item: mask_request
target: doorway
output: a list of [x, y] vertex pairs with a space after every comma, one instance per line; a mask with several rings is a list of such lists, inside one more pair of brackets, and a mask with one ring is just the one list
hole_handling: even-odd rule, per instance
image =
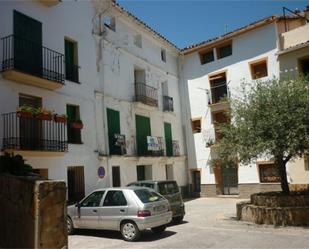
[[236, 164], [234, 165], [235, 164], [231, 165], [221, 165], [222, 183], [222, 194], [225, 195], [238, 195], [238, 168]]
[[67, 168], [67, 177], [68, 193], [68, 197], [69, 203], [73, 203], [81, 200], [85, 196], [85, 192], [84, 173], [84, 166], [72, 166]]
[[192, 182], [193, 192], [198, 193], [202, 192], [201, 191], [201, 172], [199, 170], [195, 170], [193, 171], [192, 172]]
[[120, 167], [118, 166], [112, 166], [112, 186], [115, 187], [120, 187], [121, 185]]
[[[37, 119], [19, 117], [19, 130], [20, 148], [18, 149], [25, 150], [38, 150], [42, 149], [43, 144], [42, 143], [42, 121]], [[26, 105], [34, 108], [38, 108], [42, 107], [42, 99], [38, 97], [28, 95], [24, 94], [19, 94], [19, 106], [21, 106]]]

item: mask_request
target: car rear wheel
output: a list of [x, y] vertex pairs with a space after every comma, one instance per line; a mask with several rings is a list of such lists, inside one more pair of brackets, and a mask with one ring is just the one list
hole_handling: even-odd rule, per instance
[[67, 217], [67, 226], [68, 232], [67, 230], [68, 234], [69, 235], [70, 235], [74, 234], [74, 230], [75, 231], [73, 223], [70, 217]]
[[178, 224], [182, 222], [184, 218], [184, 216], [177, 216], [179, 217], [174, 217], [173, 220], [174, 223]]
[[154, 233], [159, 234], [163, 233], [165, 231], [166, 227], [166, 225], [162, 225], [162, 226], [155, 227], [151, 229]]
[[137, 226], [134, 222], [128, 221], [126, 221], [122, 223], [121, 228], [121, 232], [122, 238], [126, 241], [135, 241], [139, 239], [141, 234]]

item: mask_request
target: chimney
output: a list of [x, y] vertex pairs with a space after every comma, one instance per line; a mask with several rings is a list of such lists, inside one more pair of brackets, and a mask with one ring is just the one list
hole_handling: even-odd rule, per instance
[[307, 8], [304, 10], [304, 15], [307, 20], [307, 23], [309, 23], [309, 5], [305, 7]]

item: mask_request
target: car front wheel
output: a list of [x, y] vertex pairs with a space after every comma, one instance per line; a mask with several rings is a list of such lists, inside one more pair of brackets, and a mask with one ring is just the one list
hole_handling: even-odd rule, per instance
[[162, 225], [162, 226], [155, 227], [151, 229], [154, 233], [159, 234], [163, 233], [165, 231], [166, 227], [166, 225]]
[[122, 223], [121, 228], [121, 232], [122, 238], [126, 241], [135, 241], [139, 239], [141, 234], [137, 226], [134, 222], [128, 221], [126, 221]]
[[75, 231], [73, 223], [70, 217], [67, 217], [67, 225], [68, 235], [70, 235], [74, 234], [74, 230]]

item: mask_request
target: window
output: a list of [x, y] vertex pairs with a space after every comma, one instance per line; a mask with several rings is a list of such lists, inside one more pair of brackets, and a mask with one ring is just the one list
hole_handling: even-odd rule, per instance
[[135, 34], [133, 38], [134, 42], [134, 45], [140, 48], [142, 48], [142, 36], [140, 34], [136, 34], [136, 36]]
[[158, 185], [159, 193], [162, 195], [168, 195], [172, 194], [179, 193], [179, 189], [177, 183], [175, 182], [166, 182], [164, 183], [159, 183]]
[[82, 143], [81, 138], [81, 129], [77, 129], [72, 126], [75, 122], [80, 122], [80, 115], [79, 106], [71, 105], [67, 105], [67, 127], [68, 143], [80, 144]]
[[149, 203], [159, 201], [161, 201], [165, 199], [156, 193], [156, 192], [145, 189], [139, 189], [141, 190], [136, 190], [134, 191], [135, 193], [138, 197], [143, 203]]
[[84, 198], [85, 194], [84, 174], [84, 167], [82, 166], [73, 166], [67, 168], [67, 177], [68, 195], [69, 203], [73, 203], [79, 201]]
[[79, 81], [78, 68], [79, 70], [78, 63], [78, 55], [77, 42], [74, 41], [68, 38], [66, 38], [65, 41], [65, 72], [66, 80], [67, 80], [78, 83]]
[[172, 135], [172, 131], [171, 124], [166, 122], [164, 122], [164, 126], [165, 142], [166, 152], [166, 156], [173, 156], [173, 150]]
[[104, 200], [104, 206], [126, 206], [127, 204], [127, 202], [125, 197], [122, 191], [118, 190], [112, 190], [108, 191]]
[[309, 77], [309, 58], [304, 59], [300, 60], [300, 64], [301, 72], [304, 76]]
[[96, 207], [100, 206], [100, 203], [104, 194], [104, 191], [99, 191], [95, 192], [89, 195], [86, 199], [81, 202], [80, 206], [83, 207]]
[[251, 75], [252, 79], [258, 79], [264, 77], [266, 77], [268, 75], [267, 64], [267, 60], [265, 59], [250, 63], [250, 67]]
[[201, 118], [195, 118], [191, 120], [192, 129], [193, 133], [200, 133], [201, 131]]
[[112, 166], [112, 181], [113, 187], [120, 187], [121, 185], [120, 169], [120, 167], [118, 166]]
[[153, 183], [149, 183], [141, 182], [139, 186], [145, 187], [149, 188], [154, 189], [154, 184]]
[[151, 180], [152, 178], [152, 165], [140, 165], [136, 166], [137, 177], [137, 181], [147, 180]]
[[217, 58], [219, 59], [230, 56], [231, 54], [232, 56], [232, 45], [231, 43], [226, 45], [225, 45], [217, 48]]
[[166, 50], [165, 49], [161, 49], [161, 60], [164, 62], [166, 62]]
[[173, 180], [174, 178], [173, 169], [173, 165], [171, 164], [167, 164], [169, 165], [165, 165], [166, 176], [166, 180]]
[[305, 165], [304, 169], [305, 167], [305, 171], [309, 171], [309, 154], [306, 154], [304, 157], [304, 167]]
[[221, 99], [226, 98], [228, 95], [227, 83], [226, 74], [225, 72], [210, 76], [209, 79], [211, 91], [211, 104], [213, 104], [217, 103], [221, 101]]
[[258, 163], [258, 168], [259, 172], [260, 180], [261, 183], [265, 183], [280, 182], [280, 178], [277, 166], [273, 163], [269, 162], [271, 163]]
[[200, 59], [202, 65], [214, 61], [214, 54], [213, 50], [209, 50], [211, 51], [207, 51], [201, 52], [199, 53]]
[[114, 31], [116, 30], [116, 28], [115, 17], [104, 16], [103, 21], [104, 26], [105, 26]]
[[149, 154], [148, 148], [147, 137], [147, 136], [151, 136], [151, 129], [150, 122], [150, 118], [138, 115], [136, 115], [136, 134], [137, 150], [137, 154], [140, 155], [145, 155]]
[[220, 124], [229, 123], [230, 123], [230, 118], [228, 114], [224, 111], [218, 111], [220, 112], [216, 112], [212, 113], [213, 122], [215, 130], [215, 138], [216, 142], [220, 141], [220, 140], [222, 137], [222, 135], [220, 131]]
[[107, 108], [107, 124], [108, 128], [109, 146], [109, 151], [110, 155], [120, 155], [122, 154], [121, 147], [116, 145], [117, 140], [115, 139], [115, 135], [120, 135], [120, 116], [119, 111], [114, 110]]

